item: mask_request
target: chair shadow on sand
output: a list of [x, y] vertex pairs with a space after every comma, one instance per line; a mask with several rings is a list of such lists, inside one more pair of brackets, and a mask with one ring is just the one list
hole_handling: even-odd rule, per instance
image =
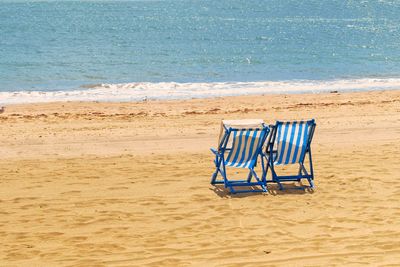
[[[303, 185], [301, 181], [300, 182], [286, 183], [284, 185], [284, 189], [280, 190], [277, 184], [267, 184], [268, 189], [268, 193], [262, 192], [251, 192], [247, 193], [233, 194], [226, 188], [222, 185], [215, 185], [209, 188], [212, 191], [218, 196], [222, 198], [241, 198], [262, 195], [268, 196], [269, 195], [275, 196], [282, 195], [295, 195], [312, 194], [314, 193], [314, 189], [307, 185]], [[254, 189], [256, 188], [250, 187], [248, 189]]]

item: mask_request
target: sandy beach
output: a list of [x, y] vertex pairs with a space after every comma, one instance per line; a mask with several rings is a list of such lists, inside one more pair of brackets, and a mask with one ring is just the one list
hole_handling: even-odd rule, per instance
[[[5, 112], [0, 115], [0, 237], [0, 266], [364, 266], [399, 266], [400, 260], [400, 90], [388, 91], [314, 94], [249, 96], [173, 101], [149, 101], [137, 103], [66, 102], [7, 106]], [[315, 169], [315, 188], [313, 192], [299, 188], [296, 183], [289, 183], [283, 192], [274, 185], [269, 185], [269, 194], [253, 194], [231, 195], [222, 187], [215, 187], [209, 184], [213, 168], [213, 157], [208, 148], [216, 146], [221, 119], [239, 119], [260, 118], [271, 124], [276, 120], [316, 118], [317, 126], [312, 146]]]

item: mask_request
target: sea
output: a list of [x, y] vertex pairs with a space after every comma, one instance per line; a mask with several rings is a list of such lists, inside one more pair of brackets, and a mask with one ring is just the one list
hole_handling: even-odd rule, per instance
[[396, 0], [123, 0], [83, 0], [79, 1], [59, 0], [0, 0], [0, 104], [58, 101], [139, 101], [149, 99], [182, 99], [216, 97], [232, 95], [310, 93], [392, 89], [400, 89], [400, 1]]

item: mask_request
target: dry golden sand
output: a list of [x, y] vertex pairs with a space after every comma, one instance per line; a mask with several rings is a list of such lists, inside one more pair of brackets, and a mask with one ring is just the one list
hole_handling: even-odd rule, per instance
[[[218, 99], [133, 103], [58, 103], [9, 106], [0, 117], [1, 124], [0, 131], [0, 266], [285, 266], [374, 265], [399, 266], [400, 259], [400, 91], [392, 91], [334, 94], [231, 97]], [[230, 119], [261, 118], [270, 123], [277, 119], [316, 118], [317, 126], [313, 146], [316, 181], [315, 192], [299, 189], [297, 184], [290, 184], [281, 192], [272, 184], [269, 194], [230, 195], [220, 187], [212, 187], [208, 182], [213, 171], [212, 156], [208, 149], [216, 143], [221, 118]]]

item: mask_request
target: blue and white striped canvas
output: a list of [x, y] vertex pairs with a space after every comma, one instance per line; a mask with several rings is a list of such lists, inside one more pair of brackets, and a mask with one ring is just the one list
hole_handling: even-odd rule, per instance
[[232, 148], [229, 153], [225, 161], [226, 166], [238, 167], [243, 168], [252, 168], [257, 160], [257, 152], [262, 145], [264, 139], [265, 141], [266, 130], [258, 129], [243, 129], [241, 130], [233, 131], [233, 137]]
[[274, 164], [279, 165], [293, 164], [301, 162], [306, 152], [307, 147], [307, 143], [310, 132], [310, 123], [306, 121], [295, 121], [291, 122], [277, 122], [277, 152]]

